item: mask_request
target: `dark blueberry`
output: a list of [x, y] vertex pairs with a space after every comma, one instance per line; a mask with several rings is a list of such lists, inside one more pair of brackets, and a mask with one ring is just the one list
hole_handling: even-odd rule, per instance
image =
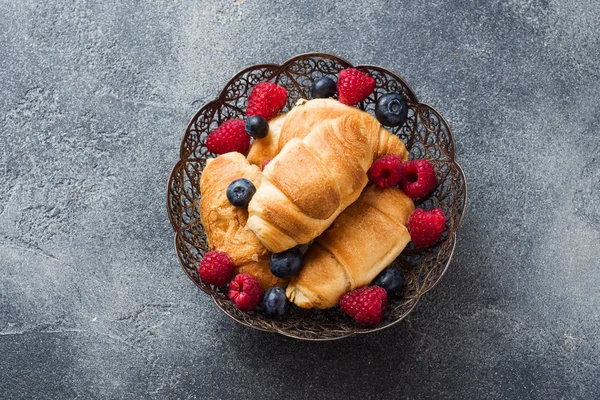
[[373, 282], [372, 285], [381, 287], [385, 289], [389, 297], [392, 297], [401, 293], [401, 290], [404, 284], [404, 278], [401, 272], [394, 268], [387, 268], [378, 275]]
[[249, 203], [256, 191], [256, 187], [248, 179], [242, 178], [233, 181], [228, 187], [226, 191], [226, 195], [230, 203], [236, 207], [242, 208], [247, 207]]
[[303, 263], [303, 255], [299, 247], [295, 247], [279, 253], [272, 253], [270, 260], [270, 269], [273, 275], [280, 278], [285, 278], [293, 275], [299, 271]]
[[337, 88], [336, 81], [328, 77], [321, 77], [313, 82], [311, 89], [311, 98], [327, 98], [332, 97], [335, 95]]
[[286, 314], [288, 304], [287, 299], [285, 293], [285, 289], [275, 286], [266, 291], [263, 297], [263, 301], [264, 311], [267, 316], [272, 317], [280, 317]]
[[400, 95], [396, 93], [389, 93], [380, 97], [377, 101], [375, 109], [375, 113], [376, 117], [381, 124], [388, 126], [400, 126], [406, 121], [408, 114], [408, 106], [406, 100]]
[[267, 136], [269, 130], [269, 126], [267, 121], [263, 118], [257, 115], [247, 117], [245, 124], [245, 130], [247, 134], [255, 139], [261, 139]]

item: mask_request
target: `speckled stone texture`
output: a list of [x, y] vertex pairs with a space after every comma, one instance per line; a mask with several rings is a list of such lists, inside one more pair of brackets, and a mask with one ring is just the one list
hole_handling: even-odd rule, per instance
[[[597, 399], [600, 392], [600, 4], [597, 0], [367, 1], [187, 1], [137, 2], [133, 5], [96, 1], [2, 1], [0, 8], [0, 222], [0, 399], [227, 399], [238, 398], [339, 399], [362, 398], [459, 399]], [[185, 276], [177, 262], [165, 205], [166, 185], [187, 121], [235, 72], [250, 64], [282, 61], [306, 51], [329, 51], [356, 63], [380, 64], [403, 75], [422, 101], [432, 105], [448, 118], [455, 132], [458, 155], [469, 181], [469, 209], [451, 266], [442, 281], [404, 322], [379, 333], [326, 343], [307, 343], [243, 328], [229, 319]]]

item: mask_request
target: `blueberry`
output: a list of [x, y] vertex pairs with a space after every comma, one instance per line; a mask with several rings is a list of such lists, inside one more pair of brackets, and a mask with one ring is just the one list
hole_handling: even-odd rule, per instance
[[241, 178], [233, 181], [228, 187], [226, 191], [226, 195], [230, 203], [236, 207], [242, 208], [247, 207], [249, 203], [256, 191], [256, 189], [252, 182], [245, 178]]
[[263, 297], [263, 303], [265, 314], [270, 317], [280, 317], [286, 314], [288, 304], [287, 299], [285, 293], [285, 289], [275, 286], [266, 291]]
[[245, 130], [247, 134], [255, 139], [261, 139], [267, 136], [269, 129], [269, 125], [267, 121], [263, 118], [257, 115], [247, 117], [245, 124]]
[[337, 91], [336, 81], [328, 77], [321, 77], [313, 82], [311, 89], [311, 98], [326, 98], [333, 97]]
[[405, 99], [400, 94], [394, 93], [389, 93], [380, 97], [377, 101], [375, 109], [375, 114], [380, 123], [387, 126], [400, 126], [406, 121], [408, 114], [408, 105]]
[[392, 268], [387, 268], [378, 275], [375, 279], [372, 284], [376, 286], [379, 286], [385, 289], [389, 297], [400, 294], [402, 288], [404, 284], [404, 279], [402, 273], [398, 269]]
[[285, 278], [293, 275], [299, 271], [303, 263], [303, 255], [299, 247], [295, 247], [279, 253], [272, 253], [270, 260], [270, 269], [273, 275], [280, 278]]

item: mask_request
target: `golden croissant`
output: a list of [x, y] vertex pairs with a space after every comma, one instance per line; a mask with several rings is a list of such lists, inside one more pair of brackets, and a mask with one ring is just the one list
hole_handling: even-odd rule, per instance
[[303, 139], [315, 126], [328, 119], [334, 119], [346, 115], [353, 114], [358, 115], [365, 114], [370, 116], [369, 114], [355, 107], [349, 106], [330, 98], [320, 98], [310, 100], [300, 99], [287, 115], [281, 126], [277, 139], [278, 144], [275, 150], [276, 154], [282, 149], [287, 142], [294, 138]]
[[313, 126], [312, 130], [301, 140], [297, 138], [290, 139], [281, 150], [264, 169], [262, 181], [248, 207], [249, 216], [246, 226], [251, 229], [265, 246], [273, 252], [280, 252], [298, 245], [307, 243], [322, 233], [342, 211], [357, 199], [368, 181], [367, 172], [374, 160], [386, 154], [397, 154], [405, 160], [407, 156], [406, 148], [399, 138], [385, 130], [374, 117], [364, 112], [349, 112], [337, 118], [326, 120]]
[[269, 268], [270, 253], [262, 244], [252, 231], [245, 226], [248, 218], [247, 209], [234, 207], [227, 198], [226, 193], [227, 188], [232, 181], [241, 178], [245, 178], [252, 182], [256, 188], [260, 186], [262, 174], [257, 166], [249, 164], [242, 154], [235, 152], [230, 152], [208, 160], [201, 176], [200, 184], [201, 200], [200, 207], [202, 223], [206, 233], [208, 245], [211, 250], [225, 251], [232, 259], [236, 267], [236, 273], [248, 273], [256, 277], [265, 290], [276, 285], [285, 286], [286, 281], [272, 275]]
[[371, 184], [363, 192], [357, 201], [340, 214], [331, 227], [316, 239], [304, 256], [304, 265], [298, 274], [292, 278], [286, 290], [286, 294], [290, 301], [303, 308], [327, 308], [336, 306], [343, 294], [369, 284], [374, 278], [398, 256], [410, 240], [410, 235], [406, 227], [410, 215], [414, 209], [413, 201], [396, 187], [380, 189]]
[[[317, 125], [328, 119], [334, 119], [344, 115], [353, 114], [372, 117], [367, 113], [355, 107], [348, 106], [333, 99], [314, 99], [310, 100], [300, 99], [290, 112], [277, 116], [269, 121], [269, 133], [264, 139], [254, 140], [251, 147], [247, 158], [250, 163], [260, 166], [266, 161], [274, 158], [289, 141], [294, 138], [303, 139]], [[405, 161], [408, 157], [408, 151], [403, 147], [398, 147], [396, 153]], [[388, 135], [393, 136], [382, 126], [380, 135], [384, 137]], [[392, 136], [390, 140], [395, 140]]]

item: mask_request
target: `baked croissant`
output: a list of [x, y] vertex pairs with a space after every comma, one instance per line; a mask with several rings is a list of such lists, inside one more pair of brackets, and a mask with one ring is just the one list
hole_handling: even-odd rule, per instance
[[200, 184], [201, 200], [200, 205], [201, 219], [210, 249], [226, 252], [232, 259], [236, 267], [236, 273], [248, 273], [257, 278], [264, 290], [276, 285], [285, 286], [286, 281], [272, 275], [269, 266], [270, 252], [265, 248], [252, 231], [245, 226], [248, 216], [247, 209], [234, 207], [226, 197], [226, 189], [232, 181], [241, 178], [245, 178], [251, 181], [256, 187], [260, 187], [262, 175], [260, 168], [254, 165], [250, 165], [242, 154], [235, 152], [230, 152], [208, 160], [201, 176]]
[[[330, 98], [328, 99], [316, 99], [310, 100], [300, 99], [289, 113], [281, 114], [269, 121], [269, 132], [267, 137], [253, 141], [247, 157], [249, 162], [256, 165], [261, 166], [264, 162], [273, 158], [278, 154], [288, 141], [294, 138], [303, 139], [312, 129], [316, 125], [328, 119], [333, 119], [348, 114], [368, 114], [357, 108], [346, 105], [336, 100]], [[408, 157], [408, 153], [405, 148], [396, 153], [405, 161]], [[385, 128], [381, 127], [380, 129], [387, 132]]]
[[327, 308], [336, 306], [343, 295], [349, 291], [367, 285], [398, 256], [410, 240], [410, 235], [406, 227], [410, 215], [414, 209], [413, 201], [396, 187], [380, 189], [371, 184], [363, 192], [357, 201], [340, 214], [331, 227], [316, 239], [304, 256], [304, 265], [298, 274], [292, 278], [286, 290], [286, 294], [290, 301], [303, 308]]
[[[331, 98], [321, 98], [309, 100], [300, 99], [292, 109], [287, 114], [279, 130], [277, 138], [277, 147], [274, 154], [271, 158], [278, 153], [291, 139], [296, 138], [303, 139], [315, 126], [328, 119], [334, 119], [348, 114], [361, 115], [367, 118], [373, 118], [371, 115], [355, 107], [349, 106]], [[396, 148], [394, 154], [399, 155], [405, 161], [408, 157], [408, 151], [403, 146]], [[385, 128], [380, 127], [380, 133], [381, 137], [387, 137], [391, 136], [390, 140], [396, 141], [397, 138], [389, 133]]]
[[274, 252], [280, 252], [300, 244], [305, 244], [322, 233], [344, 209], [356, 200], [367, 183], [367, 172], [374, 160], [390, 152], [406, 158], [406, 147], [397, 137], [382, 129], [377, 120], [368, 114], [351, 112], [335, 119], [328, 119], [316, 125], [304, 139], [292, 138], [264, 169], [262, 182], [248, 206], [249, 216], [247, 225], [267, 248]]

